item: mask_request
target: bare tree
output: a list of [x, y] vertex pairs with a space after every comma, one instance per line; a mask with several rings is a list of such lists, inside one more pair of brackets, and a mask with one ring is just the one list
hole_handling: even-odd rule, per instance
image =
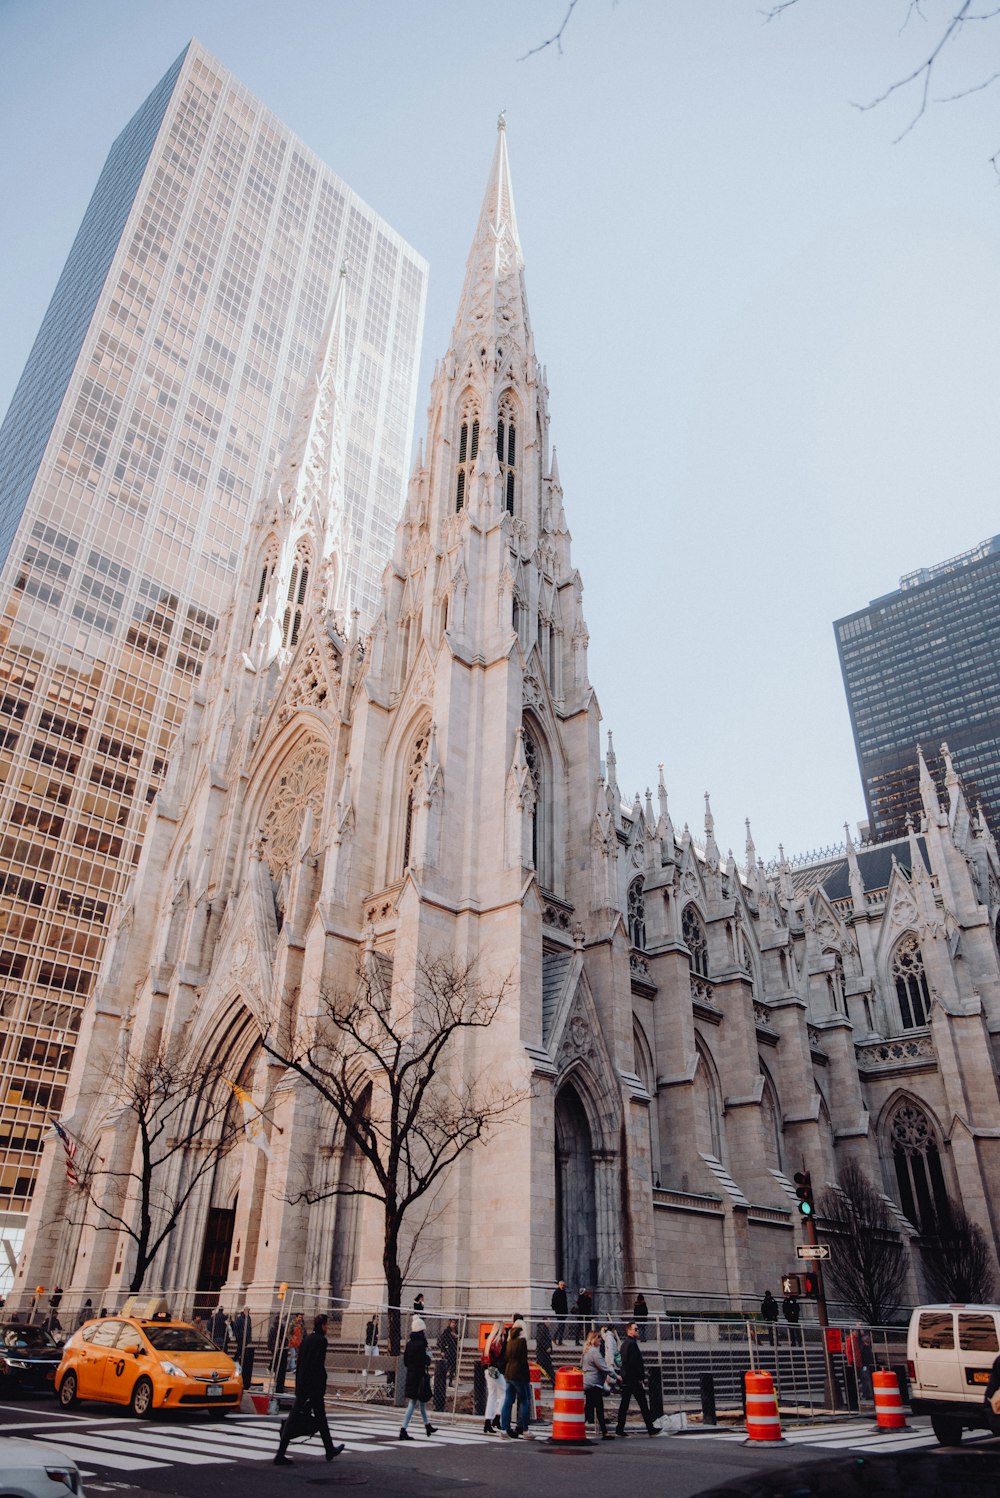
[[[902, 0], [900, 34], [913, 25], [923, 24], [929, 27], [927, 45], [921, 49], [918, 61], [871, 99], [855, 105], [863, 111], [872, 110], [885, 103], [893, 96], [911, 90], [915, 92], [916, 105], [909, 121], [896, 138], [896, 144], [913, 129], [931, 105], [957, 102], [992, 86], [1000, 77], [1000, 71], [983, 72], [957, 88], [946, 86], [946, 92], [935, 93], [936, 82], [944, 53], [954, 54], [961, 38], [968, 31], [975, 43], [981, 36], [983, 25], [1000, 18], [1000, 6], [988, 0], [950, 0], [936, 7], [936, 14], [932, 20], [925, 13], [920, 0]], [[801, 0], [776, 0], [762, 11], [764, 21], [770, 21], [799, 5]], [[1000, 150], [990, 158], [995, 169], [1000, 171]], [[977, 56], [984, 55], [981, 47]]]
[[949, 1199], [947, 1207], [939, 1209], [929, 1230], [925, 1231], [921, 1252], [929, 1292], [943, 1301], [992, 1303], [995, 1286], [995, 1276], [992, 1256], [986, 1235], [981, 1227], [971, 1219], [963, 1207]]
[[100, 1225], [122, 1231], [133, 1245], [134, 1263], [129, 1289], [140, 1290], [148, 1270], [175, 1227], [194, 1191], [244, 1133], [246, 1122], [233, 1086], [217, 1064], [162, 1044], [155, 1052], [127, 1057], [118, 1076], [109, 1084], [118, 1092], [118, 1116], [128, 1115], [135, 1132], [134, 1148], [127, 1132], [127, 1159], [106, 1163], [92, 1147], [80, 1167], [80, 1155], [76, 1155], [80, 1186]]
[[837, 1188], [827, 1188], [821, 1195], [817, 1206], [831, 1241], [832, 1257], [824, 1267], [824, 1275], [860, 1319], [873, 1326], [884, 1325], [900, 1305], [907, 1272], [907, 1254], [884, 1196], [853, 1160], [839, 1172]]
[[274, 1034], [264, 1035], [264, 1047], [272, 1057], [304, 1078], [327, 1102], [365, 1165], [360, 1179], [300, 1193], [308, 1201], [335, 1194], [367, 1197], [382, 1205], [383, 1264], [390, 1315], [390, 1350], [400, 1351], [399, 1319], [407, 1252], [428, 1219], [428, 1209], [450, 1166], [512, 1112], [522, 1096], [511, 1085], [480, 1070], [469, 1074], [463, 1038], [494, 1023], [509, 986], [508, 978], [491, 987], [479, 983], [474, 965], [439, 956], [418, 958], [412, 985], [392, 985], [375, 955], [360, 964], [357, 984], [347, 991], [322, 994], [315, 1031], [282, 1041]]

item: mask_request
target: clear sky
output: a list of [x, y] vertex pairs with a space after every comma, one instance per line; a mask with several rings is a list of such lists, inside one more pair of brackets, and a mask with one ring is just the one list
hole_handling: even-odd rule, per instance
[[[579, 0], [562, 45], [518, 60], [560, 26], [568, 0], [103, 0], [0, 0], [0, 261], [7, 281], [0, 358], [0, 409], [5, 409], [113, 137], [194, 34], [431, 261], [418, 432], [434, 359], [445, 351], [491, 157], [498, 109], [504, 108], [537, 352], [548, 370], [553, 433], [591, 639], [590, 669], [628, 798], [665, 770], [673, 819], [699, 833], [708, 789], [720, 846], [742, 857], [747, 816], [760, 854], [799, 853], [838, 841], [864, 810], [831, 622], [895, 587], [902, 572], [941, 560], [998, 531], [1000, 183], [988, 160], [1000, 144], [1000, 86], [933, 109], [896, 145], [918, 102], [912, 91], [867, 114], [855, 109], [922, 59], [950, 2], [927, 0], [905, 26], [909, 0], [803, 0], [767, 25], [756, 0]], [[933, 92], [947, 95], [1000, 70], [1000, 24], [983, 23], [962, 38]]]

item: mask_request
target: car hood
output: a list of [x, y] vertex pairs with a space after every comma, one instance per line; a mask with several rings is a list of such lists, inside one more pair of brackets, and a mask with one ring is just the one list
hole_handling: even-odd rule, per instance
[[0, 1357], [9, 1362], [18, 1363], [57, 1363], [62, 1359], [63, 1349], [59, 1347], [27, 1348], [11, 1348], [0, 1346]]
[[159, 1361], [170, 1361], [190, 1374], [210, 1375], [214, 1372], [224, 1378], [232, 1378], [235, 1372], [235, 1365], [232, 1359], [222, 1352], [200, 1351], [176, 1352], [153, 1349], [153, 1356]]
[[72, 1467], [76, 1465], [74, 1458], [56, 1446], [33, 1441], [29, 1443], [18, 1439], [5, 1437], [2, 1446], [5, 1470], [33, 1468], [38, 1469], [56, 1464]]

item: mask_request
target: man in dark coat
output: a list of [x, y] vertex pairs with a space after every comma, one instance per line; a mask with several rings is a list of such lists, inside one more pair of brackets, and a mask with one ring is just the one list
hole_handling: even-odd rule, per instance
[[218, 1348], [225, 1351], [228, 1335], [228, 1326], [226, 1314], [220, 1304], [208, 1320], [208, 1333], [211, 1339]]
[[561, 1345], [568, 1311], [568, 1300], [565, 1281], [561, 1279], [552, 1295], [550, 1304], [555, 1320], [553, 1339], [557, 1345]]
[[232, 1330], [236, 1345], [235, 1356], [239, 1363], [245, 1389], [249, 1388], [252, 1381], [255, 1356], [251, 1314], [248, 1306], [244, 1306], [233, 1322]]
[[626, 1329], [626, 1335], [621, 1348], [621, 1376], [622, 1390], [615, 1431], [620, 1438], [626, 1436], [625, 1423], [631, 1398], [635, 1398], [648, 1435], [652, 1437], [658, 1434], [650, 1415], [645, 1390], [646, 1379], [643, 1356], [638, 1343], [638, 1324], [631, 1320]]
[[344, 1450], [343, 1443], [334, 1445], [328, 1424], [325, 1407], [327, 1340], [326, 1333], [328, 1317], [321, 1314], [315, 1318], [313, 1331], [304, 1338], [299, 1348], [295, 1377], [295, 1405], [280, 1427], [279, 1449], [273, 1460], [276, 1465], [292, 1465], [286, 1454], [289, 1441], [304, 1432], [300, 1425], [310, 1421], [322, 1438], [328, 1463]]
[[800, 1309], [798, 1301], [794, 1296], [786, 1295], [782, 1303], [782, 1310], [784, 1317], [790, 1328], [790, 1345], [798, 1346], [802, 1345], [802, 1334], [799, 1326], [800, 1316]]

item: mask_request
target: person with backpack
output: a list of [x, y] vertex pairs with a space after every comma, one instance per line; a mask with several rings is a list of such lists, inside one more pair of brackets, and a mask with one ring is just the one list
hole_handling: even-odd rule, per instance
[[427, 1401], [431, 1395], [429, 1372], [431, 1357], [426, 1335], [426, 1325], [422, 1317], [414, 1315], [411, 1322], [411, 1331], [403, 1353], [403, 1360], [406, 1371], [404, 1391], [408, 1401], [399, 1434], [399, 1440], [411, 1440], [407, 1427], [418, 1403], [428, 1438], [435, 1433], [435, 1428], [430, 1422], [427, 1410]]
[[503, 1371], [506, 1358], [507, 1330], [502, 1320], [493, 1324], [486, 1342], [482, 1358], [486, 1380], [487, 1399], [484, 1417], [484, 1434], [493, 1434], [500, 1430], [500, 1418], [506, 1392], [506, 1382]]

